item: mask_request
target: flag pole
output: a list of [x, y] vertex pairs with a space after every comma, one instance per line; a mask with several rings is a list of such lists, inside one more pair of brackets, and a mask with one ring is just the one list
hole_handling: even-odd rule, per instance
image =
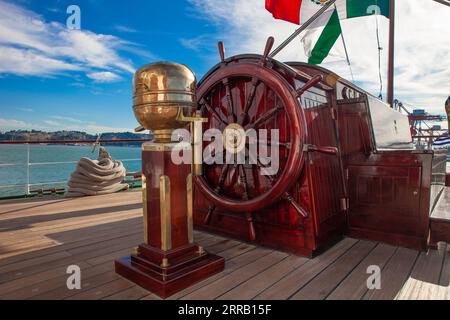
[[388, 74], [388, 82], [387, 103], [393, 108], [394, 94], [394, 63], [395, 41], [395, 0], [390, 0], [390, 16], [389, 39], [389, 51]]
[[[344, 36], [343, 29], [341, 25], [341, 38], [343, 45], [346, 57], [347, 63], [349, 67], [353, 83], [355, 81], [354, 78], [353, 72], [352, 70], [351, 63], [348, 52], [345, 39]], [[335, 4], [335, 9], [337, 12], [337, 8]]]
[[269, 57], [273, 58], [276, 55], [288, 45], [294, 39], [303, 31], [307, 28], [328, 9], [333, 5], [334, 5], [337, 0], [332, 0], [328, 2], [319, 10], [308, 20], [304, 23], [291, 35], [275, 49], [270, 53]]

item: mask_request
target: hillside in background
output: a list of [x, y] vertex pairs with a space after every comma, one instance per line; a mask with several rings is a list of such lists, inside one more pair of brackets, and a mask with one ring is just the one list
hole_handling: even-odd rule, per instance
[[[50, 140], [91, 140], [95, 141], [98, 137], [95, 135], [89, 134], [85, 132], [73, 131], [63, 131], [49, 132], [33, 130], [29, 131], [21, 130], [13, 130], [15, 131], [0, 132], [0, 141], [25, 141], [36, 140], [44, 142]], [[147, 134], [139, 134], [128, 132], [113, 132], [109, 133], [101, 133], [101, 140], [112, 140], [135, 139], [151, 139], [153, 135]], [[139, 145], [142, 143], [136, 142], [125, 142], [123, 143], [102, 143], [103, 145], [130, 146]]]

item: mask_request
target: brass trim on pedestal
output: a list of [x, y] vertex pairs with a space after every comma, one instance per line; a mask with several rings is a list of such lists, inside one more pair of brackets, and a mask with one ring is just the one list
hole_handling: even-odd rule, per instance
[[208, 122], [208, 118], [202, 118], [201, 111], [196, 111], [195, 116], [193, 117], [187, 117], [180, 113], [178, 119], [179, 121], [184, 122], [189, 122], [190, 124], [191, 137], [192, 151], [192, 162], [191, 169], [194, 175], [197, 176], [202, 175], [202, 157], [203, 137], [202, 133], [203, 123]]
[[142, 174], [142, 191], [143, 211], [143, 215], [144, 235], [144, 243], [147, 244], [148, 244], [148, 226], [147, 203], [147, 195], [146, 178], [144, 174]]
[[187, 176], [186, 182], [187, 188], [187, 222], [188, 240], [191, 245], [194, 241], [193, 236], [193, 194], [192, 177], [192, 173]]
[[171, 232], [171, 210], [170, 201], [171, 197], [170, 190], [170, 180], [168, 176], [162, 175], [160, 178], [160, 211], [161, 233], [161, 250], [166, 251], [172, 249]]

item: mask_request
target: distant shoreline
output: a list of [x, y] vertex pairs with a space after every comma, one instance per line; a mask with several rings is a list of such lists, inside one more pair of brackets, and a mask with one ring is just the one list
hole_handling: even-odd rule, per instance
[[[140, 134], [129, 132], [110, 132], [102, 133], [98, 135], [94, 135], [79, 131], [60, 131], [50, 132], [34, 130], [13, 130], [6, 132], [0, 132], [0, 142], [9, 142], [26, 143], [26, 141], [33, 141], [34, 144], [48, 145], [52, 144], [63, 145], [90, 145], [100, 138], [102, 140], [134, 140], [153, 139], [153, 134]], [[121, 141], [115, 142], [108, 142], [110, 141], [102, 143], [102, 145], [111, 146], [139, 146], [143, 143], [138, 141], [134, 142]], [[58, 143], [46, 143], [46, 141], [55, 141]], [[67, 144], [63, 142], [67, 140]], [[86, 141], [93, 141], [91, 142], [84, 142]]]

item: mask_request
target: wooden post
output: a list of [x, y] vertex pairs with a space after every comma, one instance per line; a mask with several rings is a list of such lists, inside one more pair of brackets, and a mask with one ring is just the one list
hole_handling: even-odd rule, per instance
[[143, 144], [142, 151], [144, 241], [133, 254], [115, 261], [115, 269], [117, 273], [163, 298], [167, 297], [224, 269], [224, 258], [209, 253], [200, 246], [195, 244], [193, 238], [192, 177], [190, 164], [176, 164], [171, 160], [172, 152], [177, 144], [152, 142]]

